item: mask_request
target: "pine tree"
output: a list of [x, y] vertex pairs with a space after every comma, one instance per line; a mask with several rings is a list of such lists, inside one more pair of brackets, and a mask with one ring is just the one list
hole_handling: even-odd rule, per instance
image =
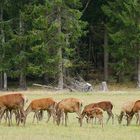
[[[32, 26], [30, 28], [30, 33], [29, 37], [32, 43], [31, 42], [32, 49], [31, 47], [30, 58], [31, 62], [28, 68], [27, 66], [28, 71], [32, 73], [33, 70], [36, 74], [40, 71], [40, 75], [58, 75], [58, 86], [61, 90], [63, 87], [63, 76], [64, 70], [63, 70], [65, 65], [63, 63], [64, 57], [66, 56], [65, 60], [66, 59], [67, 59], [69, 55], [73, 55], [69, 53], [71, 49], [71, 45], [76, 43], [83, 33], [83, 29], [86, 25], [85, 22], [81, 21], [80, 18], [82, 14], [78, 9], [80, 5], [80, 1], [79, 0], [75, 1], [62, 1], [54, 0], [52, 1], [48, 0], [45, 4], [37, 5], [32, 6], [32, 5], [26, 7], [25, 14], [26, 19], [27, 17], [27, 22], [31, 22]], [[34, 57], [38, 57], [37, 58], [33, 60]]]
[[138, 46], [139, 42], [139, 27], [140, 23], [138, 19], [139, 15], [140, 17], [140, 12], [138, 9], [140, 8], [140, 4], [138, 0], [118, 0], [120, 1], [110, 2], [102, 8], [104, 9], [105, 14], [109, 17], [110, 21], [108, 23], [108, 28], [110, 32], [110, 37], [112, 41], [111, 50], [110, 49], [113, 58], [114, 58], [116, 62], [115, 63], [113, 66], [116, 71], [117, 76], [118, 74], [118, 79], [121, 80], [126, 74], [129, 75], [127, 74], [131, 75], [129, 77], [134, 74], [133, 72], [136, 67], [137, 66], [132, 67], [133, 64], [134, 66], [134, 62], [137, 58], [138, 60], [139, 53], [138, 49], [139, 50]]

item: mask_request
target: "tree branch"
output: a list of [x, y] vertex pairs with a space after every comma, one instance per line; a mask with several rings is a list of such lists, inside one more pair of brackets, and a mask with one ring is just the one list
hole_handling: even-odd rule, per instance
[[92, 0], [88, 0], [85, 7], [82, 11], [82, 13], [84, 13], [88, 6], [91, 1]]

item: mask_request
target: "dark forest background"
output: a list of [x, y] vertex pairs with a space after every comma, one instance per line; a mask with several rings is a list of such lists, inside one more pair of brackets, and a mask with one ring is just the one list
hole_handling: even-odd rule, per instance
[[102, 81], [106, 81], [112, 83], [124, 83], [131, 82], [140, 87], [140, 0], [119, 0], [115, 1], [111, 0], [0, 0], [0, 90], [5, 90], [12, 86], [20, 87], [22, 89], [26, 89], [32, 83], [38, 83], [48, 85], [57, 86], [63, 90], [66, 77], [75, 77], [79, 74], [84, 79], [93, 83], [97, 83]]

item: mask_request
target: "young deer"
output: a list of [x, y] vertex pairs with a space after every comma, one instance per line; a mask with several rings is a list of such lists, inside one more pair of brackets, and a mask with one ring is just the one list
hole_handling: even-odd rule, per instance
[[109, 101], [100, 101], [102, 102], [92, 103], [90, 104], [85, 106], [82, 112], [81, 117], [81, 122], [83, 118], [86, 117], [87, 119], [87, 123], [89, 118], [90, 118], [87, 112], [87, 110], [92, 109], [96, 107], [103, 109], [102, 110], [107, 112], [108, 116], [107, 123], [112, 116], [112, 125], [114, 122], [114, 116], [112, 112], [113, 106], [113, 104]]
[[96, 117], [99, 121], [103, 129], [103, 110], [101, 108], [97, 107], [93, 108], [92, 108], [88, 110], [85, 110], [88, 112], [86, 112], [88, 115], [88, 117], [93, 119], [94, 117], [96, 120]]

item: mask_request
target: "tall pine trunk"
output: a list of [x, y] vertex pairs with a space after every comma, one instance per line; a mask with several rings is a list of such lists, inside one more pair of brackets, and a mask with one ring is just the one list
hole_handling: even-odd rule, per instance
[[43, 84], [47, 85], [49, 82], [48, 74], [46, 72], [43, 76]]
[[[59, 46], [58, 51], [58, 56], [59, 60], [58, 67], [58, 87], [59, 89], [63, 89], [63, 64], [62, 51], [62, 46]], [[61, 10], [59, 6], [57, 10], [58, 10], [58, 18], [57, 16], [58, 20], [58, 25], [59, 23], [58, 32], [59, 36], [61, 33]]]
[[26, 80], [26, 76], [21, 70], [20, 77], [20, 89], [25, 90], [27, 89]]
[[[3, 90], [7, 90], [7, 76], [6, 72], [2, 71], [0, 73], [0, 89]], [[5, 57], [5, 47], [4, 49], [5, 37], [3, 28], [1, 25], [1, 34], [2, 40], [1, 41], [2, 45], [3, 49], [2, 47], [3, 52], [1, 53], [3, 53], [0, 59], [1, 59], [1, 63], [4, 63], [2, 62]], [[0, 21], [3, 21], [3, 6], [1, 2], [0, 11]]]
[[137, 85], [139, 89], [140, 87], [140, 56], [138, 59], [138, 85]]
[[4, 76], [3, 81], [4, 82], [3, 86], [4, 90], [7, 90], [7, 76], [6, 72], [4, 72]]
[[108, 50], [108, 38], [107, 33], [107, 29], [105, 26], [104, 37], [104, 80], [107, 81], [108, 81], [108, 57], [109, 59]]
[[[20, 68], [20, 75], [19, 79], [20, 77], [19, 81], [19, 85], [20, 89], [25, 90], [27, 89], [26, 78], [25, 70], [26, 64], [25, 56], [21, 56], [23, 57], [21, 61]], [[21, 33], [19, 33], [21, 37], [23, 34], [23, 23], [21, 18], [21, 14], [20, 13], [19, 24], [19, 31]], [[20, 44], [20, 48], [24, 50], [22, 51], [25, 51], [25, 46], [22, 45], [24, 44]], [[22, 53], [21, 55], [23, 55]]]
[[3, 75], [1, 71], [0, 73], [0, 90], [4, 89], [3, 88]]
[[[3, 88], [3, 74], [1, 70], [0, 72], [0, 90], [4, 89]], [[0, 6], [0, 21], [2, 21], [3, 15], [2, 3]], [[0, 55], [0, 65], [2, 62], [2, 55]], [[2, 24], [1, 26], [1, 35], [2, 33]], [[2, 43], [2, 40], [1, 41]], [[2, 47], [2, 46], [1, 45], [1, 47]], [[0, 54], [1, 54], [1, 53], [0, 52]]]

